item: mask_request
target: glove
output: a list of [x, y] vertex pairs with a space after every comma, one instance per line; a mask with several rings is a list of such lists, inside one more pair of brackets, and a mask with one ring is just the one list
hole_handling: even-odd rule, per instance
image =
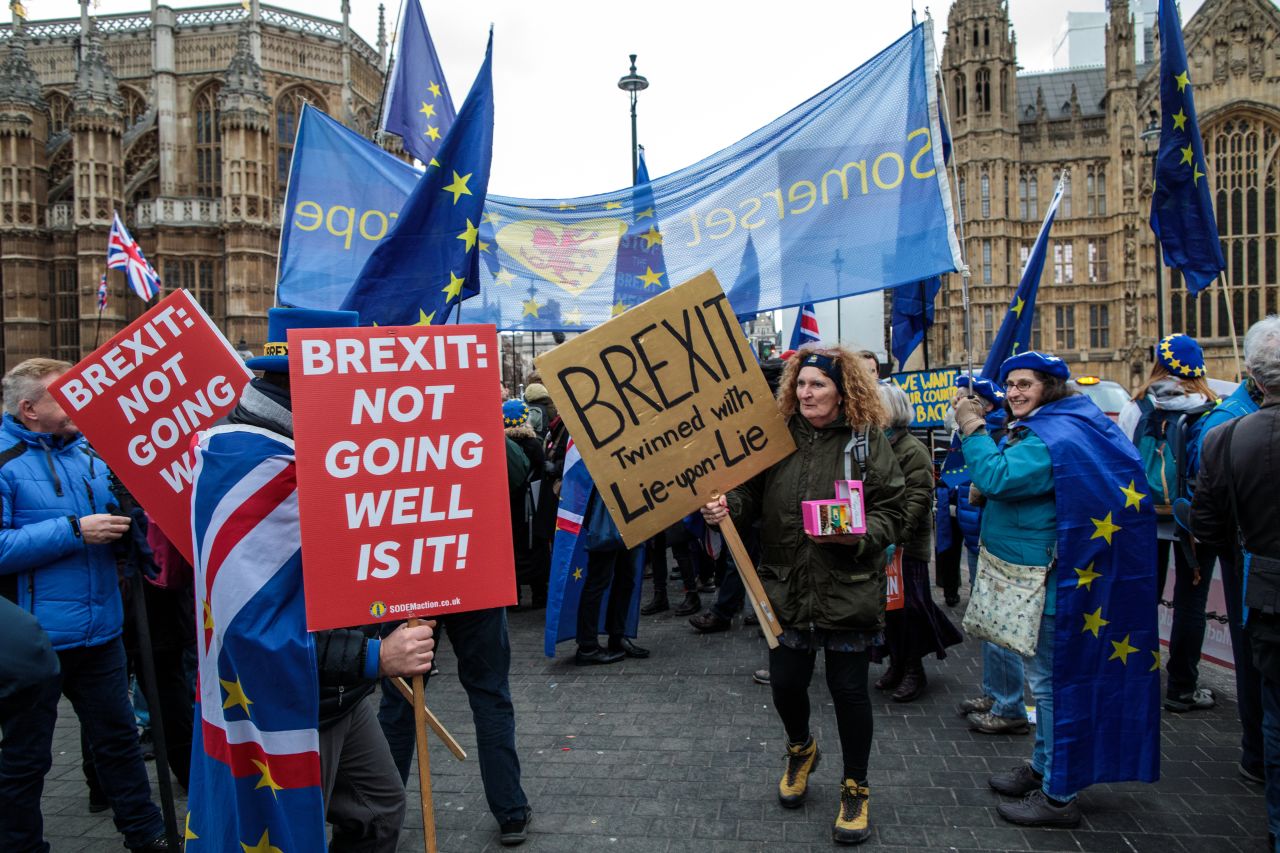
[[955, 410], [957, 426], [963, 436], [967, 436], [981, 429], [985, 424], [985, 405], [978, 397], [963, 397], [956, 403]]

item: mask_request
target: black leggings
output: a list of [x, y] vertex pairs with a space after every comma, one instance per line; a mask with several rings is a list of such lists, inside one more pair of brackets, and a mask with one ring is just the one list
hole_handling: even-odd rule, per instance
[[[869, 650], [860, 652], [833, 652], [828, 650], [824, 652], [827, 684], [834, 704], [843, 755], [844, 776], [865, 784], [873, 734], [873, 718], [868, 689]], [[809, 736], [810, 705], [808, 691], [816, 659], [816, 650], [801, 651], [781, 645], [769, 651], [772, 697], [790, 743], [803, 743]]]

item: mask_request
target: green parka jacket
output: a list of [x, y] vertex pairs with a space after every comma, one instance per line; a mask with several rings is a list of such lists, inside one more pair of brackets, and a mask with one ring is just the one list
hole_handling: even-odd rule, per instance
[[904, 555], [921, 562], [929, 562], [933, 555], [933, 503], [935, 484], [932, 463], [925, 445], [906, 429], [889, 430], [888, 437], [905, 480], [905, 520], [899, 536], [898, 544], [904, 549]]
[[846, 458], [852, 431], [842, 415], [825, 427], [815, 428], [801, 415], [792, 415], [787, 421], [798, 450], [726, 495], [730, 516], [743, 531], [758, 520], [761, 543], [759, 576], [783, 628], [802, 630], [814, 627], [828, 630], [874, 632], [884, 628], [885, 549], [898, 540], [905, 520], [904, 479], [888, 440], [877, 426], [866, 429], [868, 442], [865, 471], [851, 458], [852, 478], [863, 480], [868, 532], [854, 544], [818, 544], [804, 532], [801, 501], [834, 499], [834, 482], [845, 478]]

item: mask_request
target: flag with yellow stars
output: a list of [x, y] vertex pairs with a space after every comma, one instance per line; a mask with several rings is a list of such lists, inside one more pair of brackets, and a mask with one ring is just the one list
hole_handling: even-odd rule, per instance
[[1018, 422], [1045, 442], [1052, 457], [1058, 530], [1053, 681], [1053, 753], [1049, 795], [1068, 796], [1096, 782], [1157, 781], [1159, 772], [1160, 650], [1156, 606], [1156, 516], [1136, 446], [1086, 397], [1077, 395], [1047, 405]]
[[385, 105], [382, 120], [382, 129], [401, 136], [405, 151], [424, 164], [431, 164], [456, 117], [452, 101], [425, 19], [419, 0], [405, 0], [401, 16], [401, 25], [384, 96]]
[[191, 511], [192, 515], [197, 624], [198, 679], [187, 813], [184, 834], [187, 853], [238, 851], [294, 853], [325, 850], [325, 827], [318, 745], [319, 690], [313, 639], [306, 629], [293, 448], [289, 440], [255, 428], [222, 425], [203, 434], [197, 447]]
[[342, 309], [359, 311], [362, 323], [381, 325], [427, 325], [444, 323], [459, 302], [479, 292], [479, 255], [482, 250], [480, 231], [492, 157], [494, 114], [491, 65], [493, 39], [490, 33], [485, 59], [448, 135], [436, 155], [437, 165], [430, 166], [406, 200], [390, 233], [375, 247], [342, 304]]
[[1164, 260], [1168, 267], [1181, 270], [1188, 292], [1194, 295], [1211, 284], [1225, 267], [1212, 201], [1205, 157], [1195, 109], [1193, 93], [1178, 10], [1174, 0], [1160, 0], [1158, 18], [1161, 50], [1160, 73], [1161, 131], [1155, 169], [1150, 225], [1162, 247]]
[[640, 151], [636, 183], [633, 193], [631, 223], [619, 242], [615, 266], [613, 306], [611, 314], [616, 314], [670, 288], [663, 251], [663, 242], [644, 153]]
[[999, 377], [1001, 364], [1012, 355], [1030, 350], [1036, 299], [1046, 258], [1050, 231], [1056, 216], [1064, 190], [1064, 180], [1060, 179], [1049, 204], [1040, 230], [1029, 254], [1026, 266], [981, 371], [983, 377], [994, 379]]
[[[586, 515], [594, 484], [578, 451], [571, 440], [567, 448], [560, 491], [545, 614], [544, 655], [554, 657], [557, 643], [576, 638], [578, 605], [588, 574], [588, 552], [586, 548]], [[629, 552], [633, 571], [633, 587], [625, 634], [629, 637], [637, 637], [645, 550], [642, 546]], [[598, 616], [598, 632], [605, 633], [604, 621], [608, 600], [607, 593], [603, 598]]]

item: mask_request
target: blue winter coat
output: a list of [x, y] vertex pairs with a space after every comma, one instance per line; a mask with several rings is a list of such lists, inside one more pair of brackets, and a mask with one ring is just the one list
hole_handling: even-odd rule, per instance
[[48, 635], [55, 650], [101, 645], [121, 634], [123, 615], [112, 545], [86, 545], [72, 519], [107, 511], [108, 503], [114, 503], [110, 493], [107, 467], [79, 434], [71, 440], [27, 430], [6, 413], [0, 426], [0, 577], [16, 576], [18, 605], [32, 613]]

